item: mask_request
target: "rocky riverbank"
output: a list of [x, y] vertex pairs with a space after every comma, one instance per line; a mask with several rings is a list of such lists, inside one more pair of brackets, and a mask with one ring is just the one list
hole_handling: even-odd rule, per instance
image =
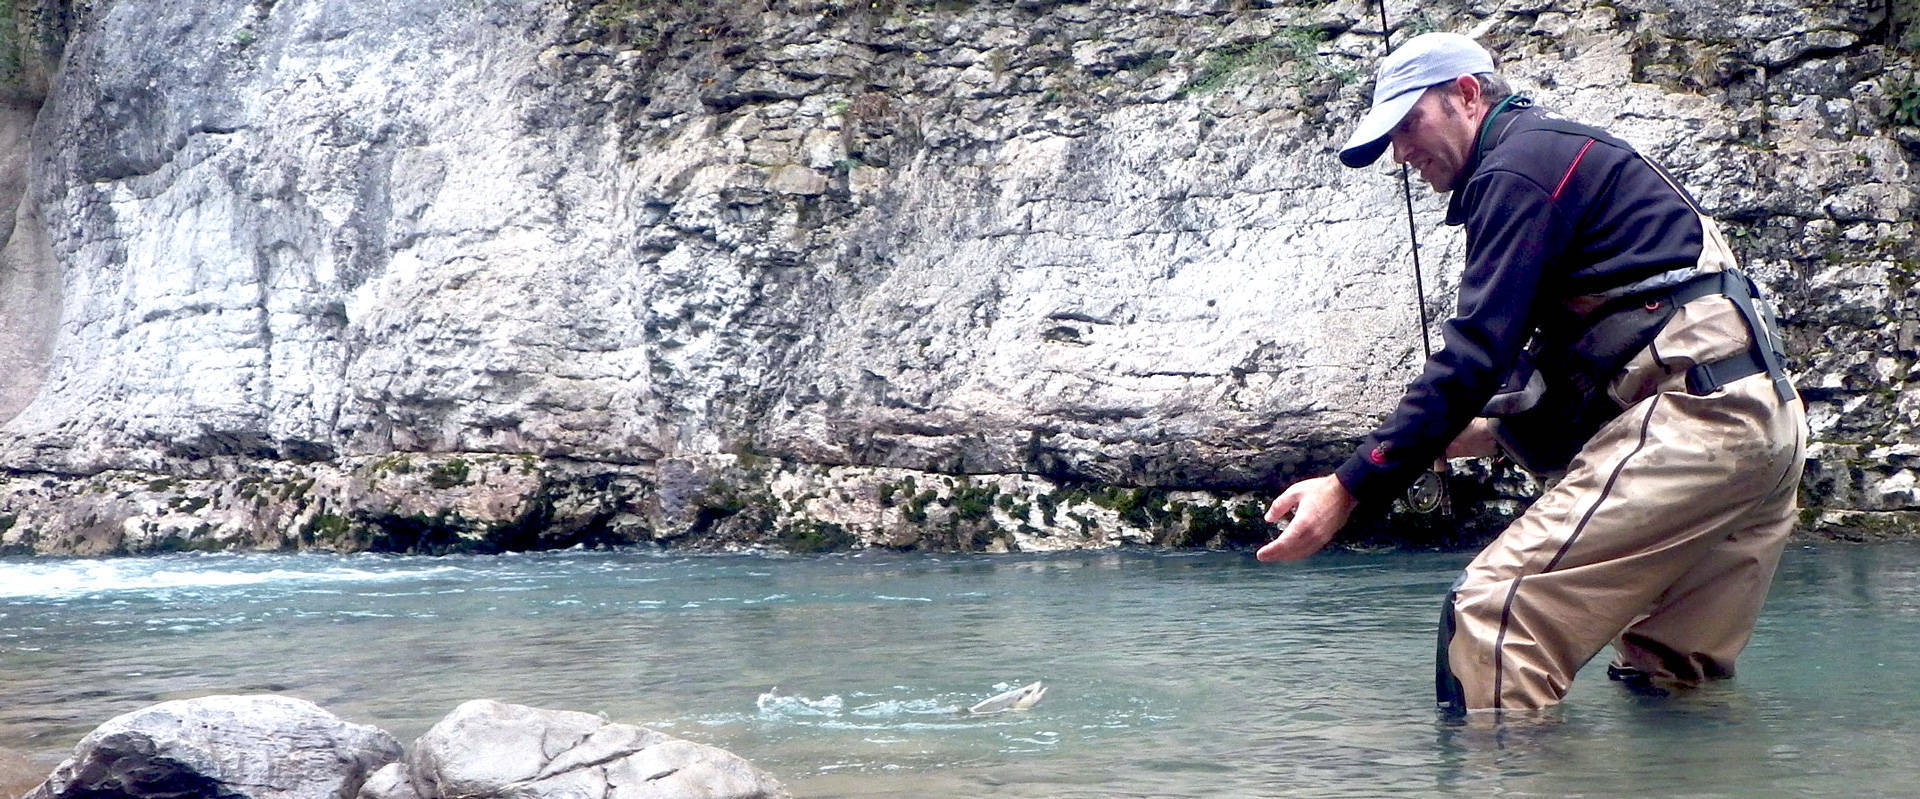
[[[1399, 183], [1390, 173], [1339, 169], [1331, 153], [1363, 106], [1381, 37], [1376, 6], [1355, 1], [727, 3], [264, 0], [234, 7], [182, 0], [130, 4], [36, 0], [0, 22], [0, 308], [0, 551], [99, 555], [204, 548], [442, 551], [637, 543], [716, 548], [1028, 550], [1118, 545], [1245, 546], [1269, 534], [1253, 517], [1279, 484], [1330, 468], [1383, 413], [1419, 364], [1420, 340]], [[1816, 443], [1803, 493], [1809, 534], [1859, 537], [1920, 530], [1913, 445], [1920, 420], [1915, 166], [1920, 166], [1920, 31], [1911, 3], [1593, 0], [1517, 6], [1470, 0], [1391, 8], [1395, 36], [1446, 28], [1486, 41], [1518, 86], [1567, 116], [1607, 126], [1667, 164], [1727, 229], [1746, 267], [1778, 292]], [[1368, 520], [1354, 540], [1472, 540], [1526, 500], [1524, 478], [1478, 462], [1456, 484], [1463, 523], [1404, 514]], [[1462, 243], [1426, 194], [1415, 198], [1429, 317], [1446, 316]]]
[[[1060, 482], [1026, 474], [958, 475], [872, 467], [811, 465], [727, 455], [635, 467], [475, 453], [460, 455], [392, 455], [318, 464], [278, 465], [270, 472], [195, 476], [113, 471], [75, 480], [20, 477], [0, 481], [0, 554], [134, 555], [178, 551], [376, 551], [433, 554], [644, 545], [714, 551], [772, 547], [797, 553], [874, 548], [914, 551], [1037, 552], [1135, 545], [1180, 548], [1239, 548], [1265, 542], [1273, 532], [1261, 519], [1271, 495]], [[1494, 530], [1520, 506], [1531, 484], [1518, 478], [1495, 481], [1463, 469], [1457, 476], [1456, 497], [1473, 515], [1423, 516], [1402, 510], [1357, 521], [1345, 540], [1362, 546], [1467, 544]], [[1488, 497], [1498, 487], [1513, 497]]]

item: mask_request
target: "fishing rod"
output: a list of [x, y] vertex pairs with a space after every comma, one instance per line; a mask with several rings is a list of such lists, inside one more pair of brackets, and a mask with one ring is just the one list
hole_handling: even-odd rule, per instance
[[[1452, 509], [1447, 484], [1448, 466], [1444, 454], [1435, 461], [1432, 468], [1424, 472], [1407, 490], [1406, 502], [1416, 513], [1429, 514], [1437, 512], [1444, 517], [1452, 517]], [[1430, 360], [1432, 355], [1429, 327], [1429, 320], [1424, 294], [1424, 284], [1409, 168], [1402, 162], [1400, 169], [1411, 250], [1419, 326], [1424, 359]], [[1386, 0], [1377, 1], [1384, 55], [1392, 54], [1391, 31], [1386, 11]]]

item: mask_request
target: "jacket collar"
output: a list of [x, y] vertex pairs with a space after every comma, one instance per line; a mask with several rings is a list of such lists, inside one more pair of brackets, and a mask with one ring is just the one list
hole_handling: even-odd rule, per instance
[[1522, 114], [1515, 112], [1533, 108], [1533, 100], [1523, 95], [1514, 94], [1508, 97], [1490, 111], [1477, 135], [1470, 158], [1450, 195], [1445, 223], [1449, 225], [1459, 225], [1465, 223], [1467, 214], [1464, 204], [1464, 192], [1460, 190], [1475, 174], [1486, 157], [1504, 138]]

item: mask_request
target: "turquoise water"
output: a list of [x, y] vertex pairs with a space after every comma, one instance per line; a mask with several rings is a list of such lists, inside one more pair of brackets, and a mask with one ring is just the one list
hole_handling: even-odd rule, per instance
[[[1441, 722], [1430, 708], [1434, 625], [1440, 599], [1467, 553], [1326, 554], [1299, 565], [1261, 566], [1245, 553], [1102, 552], [1031, 556], [688, 556], [636, 551], [441, 558], [307, 555], [191, 555], [115, 560], [0, 560], [0, 745], [49, 768], [98, 722], [158, 701], [216, 693], [276, 692], [312, 700], [347, 720], [383, 726], [407, 744], [462, 700], [479, 697], [602, 714], [738, 752], [786, 782], [797, 796], [1039, 797], [1406, 796], [1898, 796], [1920, 786], [1920, 545], [1889, 543], [1791, 548], [1738, 680], [1672, 700], [1638, 698], [1607, 682], [1599, 661], [1582, 673], [1566, 706], [1542, 720], [1466, 727]], [[957, 711], [998, 691], [1039, 679], [1051, 686], [1044, 702], [1025, 712], [968, 718]]]

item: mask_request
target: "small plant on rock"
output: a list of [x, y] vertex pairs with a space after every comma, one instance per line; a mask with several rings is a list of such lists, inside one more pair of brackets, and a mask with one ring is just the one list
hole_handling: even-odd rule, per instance
[[1889, 120], [1898, 125], [1909, 126], [1920, 126], [1920, 81], [1912, 73], [1904, 76], [1889, 78], [1886, 87], [1889, 103], [1888, 114]]
[[434, 488], [447, 489], [466, 484], [470, 474], [470, 464], [464, 458], [454, 458], [434, 466], [428, 477], [428, 481]]
[[1233, 45], [1211, 52], [1180, 93], [1185, 96], [1210, 93], [1238, 81], [1276, 72], [1283, 66], [1291, 65], [1286, 79], [1297, 86], [1307, 84], [1326, 74], [1338, 75], [1344, 82], [1358, 76], [1357, 70], [1332, 66], [1317, 52], [1326, 32], [1314, 27], [1299, 26], [1283, 29], [1271, 38], [1245, 44]]

